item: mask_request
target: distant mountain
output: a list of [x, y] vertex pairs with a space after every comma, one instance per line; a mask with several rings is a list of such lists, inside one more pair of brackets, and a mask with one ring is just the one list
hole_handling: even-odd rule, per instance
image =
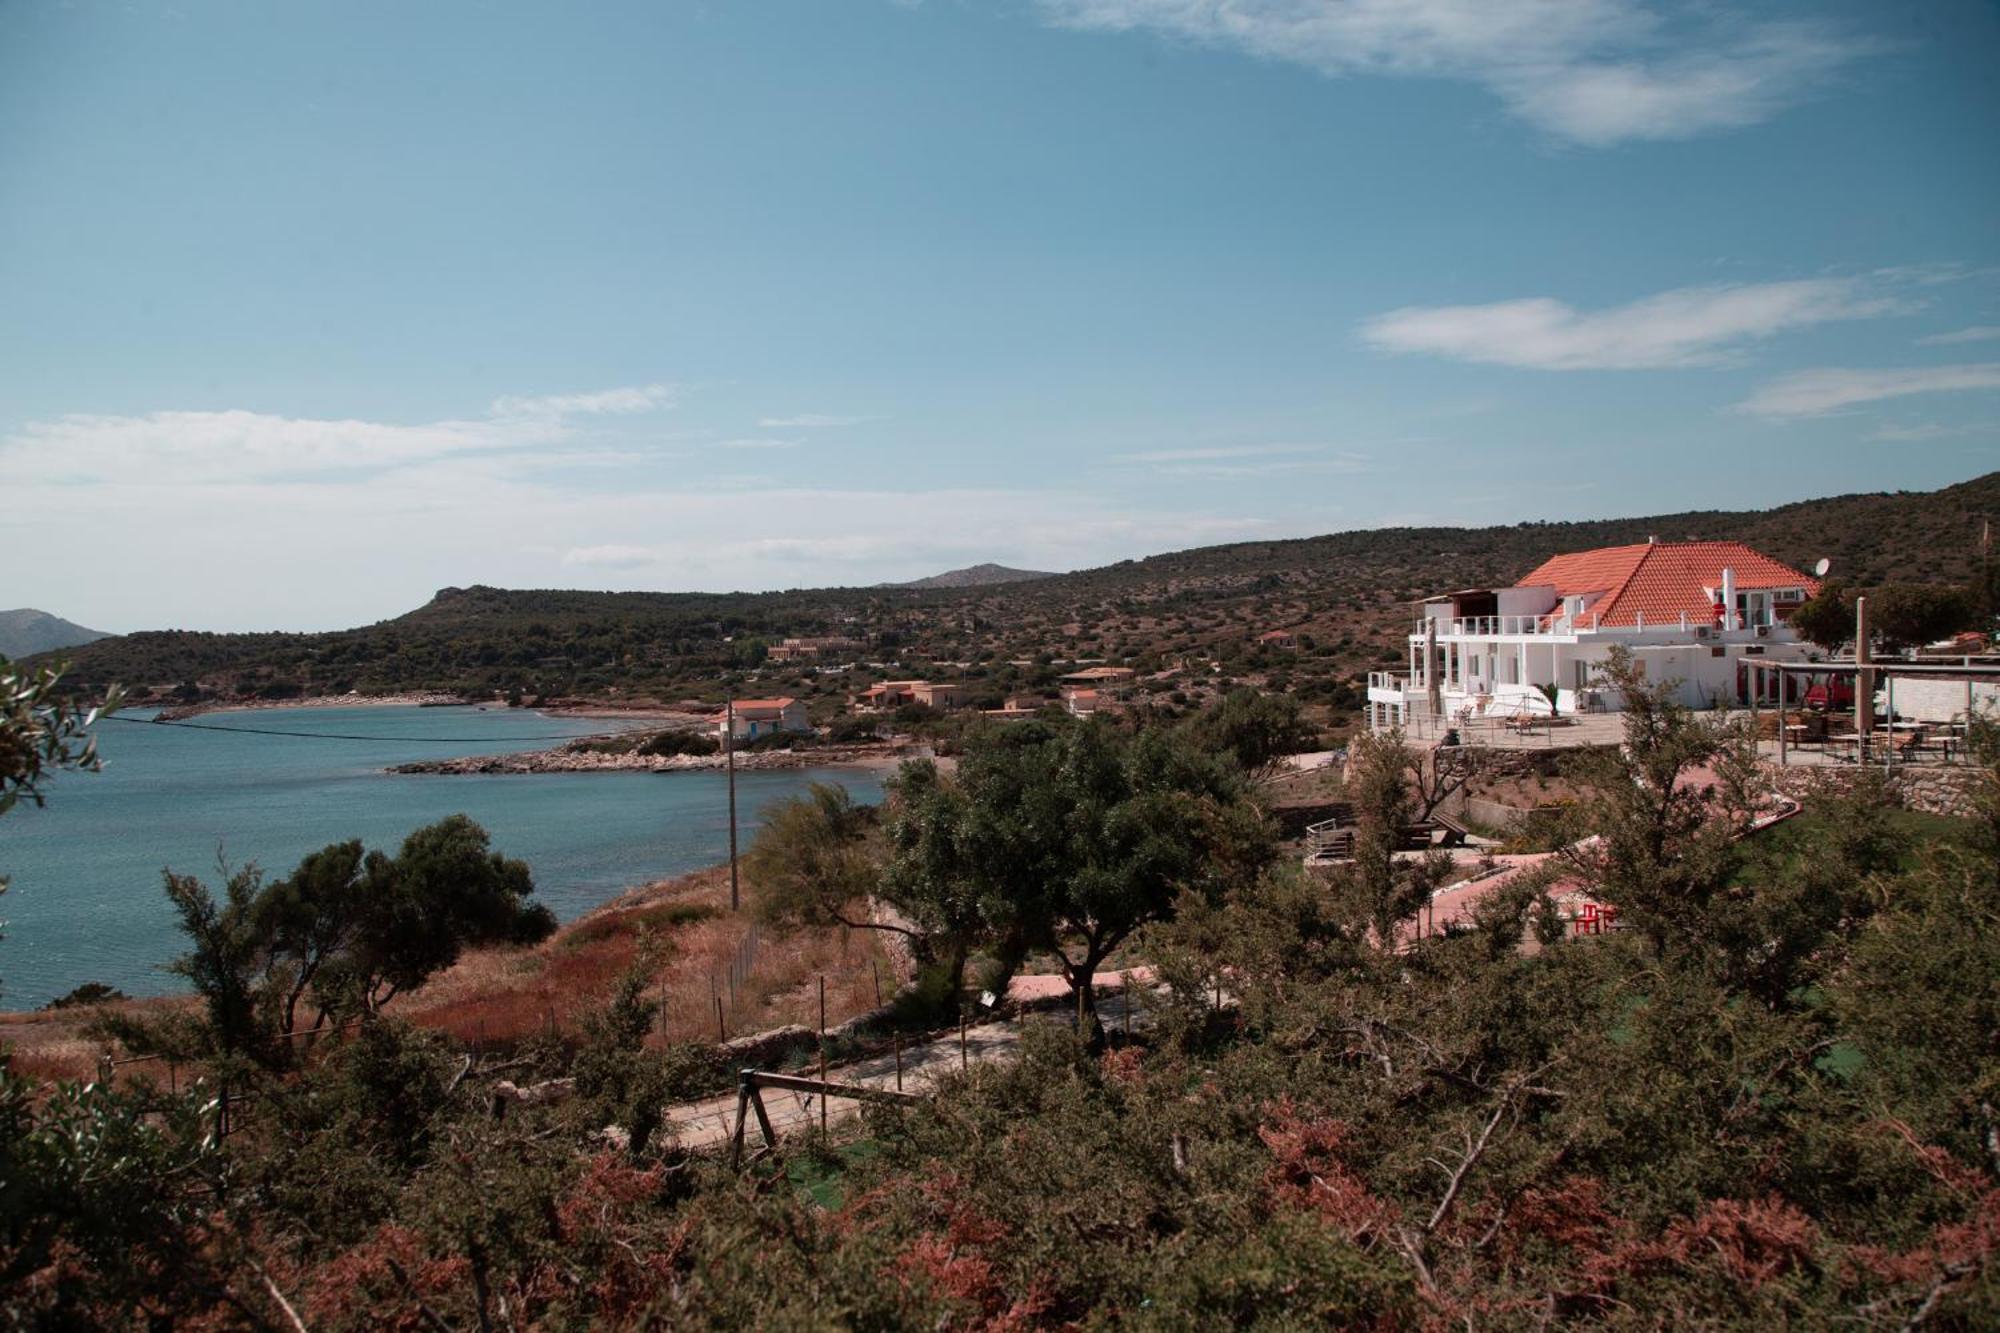
[[892, 586], [907, 588], [938, 588], [947, 589], [979, 587], [1014, 583], [1054, 577], [1050, 572], [1026, 570], [1007, 567], [992, 563], [983, 563]]
[[89, 643], [114, 636], [107, 633], [87, 628], [36, 609], [23, 608], [0, 612], [0, 657], [21, 658], [35, 654]]

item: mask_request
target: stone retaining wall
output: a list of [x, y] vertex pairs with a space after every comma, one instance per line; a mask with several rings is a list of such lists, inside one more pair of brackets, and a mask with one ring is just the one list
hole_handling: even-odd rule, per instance
[[[1888, 782], [1889, 793], [1905, 808], [1925, 813], [1958, 817], [1972, 817], [1976, 812], [1976, 792], [1987, 776], [1979, 769], [1913, 765], [1891, 770]], [[1857, 767], [1782, 767], [1764, 762], [1759, 765], [1777, 791], [1794, 799], [1806, 799], [1821, 793], [1847, 793], [1853, 789], [1862, 771]]]

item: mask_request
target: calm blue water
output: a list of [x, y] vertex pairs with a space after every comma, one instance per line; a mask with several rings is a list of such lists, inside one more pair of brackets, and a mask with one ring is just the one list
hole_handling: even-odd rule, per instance
[[[183, 948], [160, 885], [163, 866], [218, 884], [217, 851], [236, 865], [254, 861], [274, 877], [283, 875], [308, 851], [352, 837], [391, 852], [413, 828], [462, 811], [486, 827], [497, 850], [530, 863], [540, 899], [566, 921], [634, 884], [720, 862], [727, 856], [726, 785], [720, 772], [438, 776], [384, 774], [384, 766], [416, 759], [541, 748], [533, 738], [604, 731], [605, 724], [500, 709], [369, 707], [209, 713], [202, 723], [314, 733], [315, 738], [238, 735], [163, 726], [99, 724], [100, 774], [66, 773], [45, 786], [46, 808], [18, 807], [0, 819], [0, 869], [14, 884], [0, 900], [0, 1008], [30, 1009], [87, 981], [108, 982], [136, 996], [180, 988], [160, 967]], [[878, 800], [881, 786], [870, 774], [851, 770], [739, 772], [739, 820], [747, 842], [761, 809], [817, 780], [839, 780], [864, 802]], [[328, 732], [386, 739], [326, 740]]]

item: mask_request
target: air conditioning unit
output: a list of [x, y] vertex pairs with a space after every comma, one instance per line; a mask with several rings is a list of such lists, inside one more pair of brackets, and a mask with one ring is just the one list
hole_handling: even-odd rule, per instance
[[1706, 626], [1697, 626], [1695, 629], [1695, 638], [1704, 640], [1710, 637], [1710, 628]]
[[1770, 627], [1767, 625], [1758, 625], [1755, 630], [1756, 637], [1760, 639], [1769, 638]]

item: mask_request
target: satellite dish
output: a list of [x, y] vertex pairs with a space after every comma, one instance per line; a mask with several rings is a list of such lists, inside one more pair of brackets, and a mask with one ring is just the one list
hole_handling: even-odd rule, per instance
[[1814, 567], [1814, 572], [1816, 577], [1825, 577], [1831, 568], [1831, 562], [1829, 558], [1821, 558]]

